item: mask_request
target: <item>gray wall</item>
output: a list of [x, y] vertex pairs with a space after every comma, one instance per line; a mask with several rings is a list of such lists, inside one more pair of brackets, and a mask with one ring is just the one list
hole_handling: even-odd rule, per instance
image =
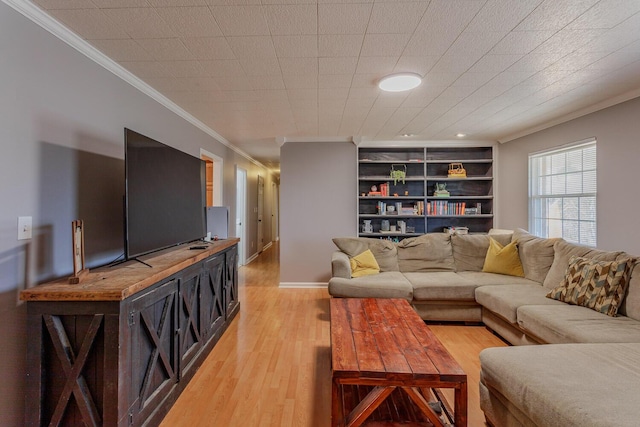
[[499, 228], [528, 228], [528, 154], [591, 138], [597, 138], [597, 200], [598, 248], [610, 250], [625, 250], [634, 254], [640, 254], [640, 221], [637, 214], [640, 210], [640, 197], [638, 197], [638, 187], [640, 168], [640, 97], [504, 144], [499, 147], [498, 175], [499, 197], [497, 207], [499, 214]]
[[[2, 344], [0, 370], [0, 426], [23, 426], [26, 346], [25, 305], [18, 301], [19, 291], [48, 279], [67, 276], [72, 270], [70, 226], [73, 219], [84, 218], [86, 231], [85, 243], [88, 267], [92, 267], [112, 260], [123, 252], [122, 225], [122, 201], [124, 185], [123, 156], [123, 128], [127, 127], [199, 157], [200, 147], [224, 159], [224, 204], [230, 206], [235, 217], [235, 164], [248, 170], [248, 212], [253, 213], [257, 202], [257, 174], [265, 176], [265, 216], [270, 217], [272, 176], [266, 169], [255, 164], [219, 142], [81, 54], [4, 4], [0, 2], [0, 148], [0, 298], [0, 340]], [[17, 241], [17, 216], [33, 216], [34, 237], [30, 240]], [[257, 220], [253, 214], [249, 218], [247, 257], [251, 257], [257, 235]], [[272, 238], [268, 226], [265, 230], [265, 242]], [[232, 222], [231, 233], [236, 233]]]
[[284, 284], [317, 283], [327, 283], [330, 277], [330, 267], [331, 253], [336, 249], [330, 238], [342, 236], [355, 236], [357, 231], [356, 202], [353, 195], [357, 192], [356, 179], [356, 146], [350, 143], [338, 142], [287, 142], [281, 149], [280, 251], [281, 271], [280, 281]]

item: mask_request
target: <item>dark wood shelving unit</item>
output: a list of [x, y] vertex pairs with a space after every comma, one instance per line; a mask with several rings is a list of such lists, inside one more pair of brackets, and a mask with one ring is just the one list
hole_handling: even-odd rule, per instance
[[[469, 146], [380, 147], [359, 147], [358, 152], [358, 235], [362, 237], [376, 237], [400, 239], [432, 232], [441, 232], [448, 227], [467, 227], [471, 233], [486, 233], [493, 227], [493, 181], [494, 145], [473, 145]], [[463, 203], [469, 207], [480, 207], [480, 214], [469, 215], [449, 214], [433, 215], [428, 212], [428, 205], [437, 201], [446, 201], [452, 203]], [[423, 205], [423, 211], [416, 215], [380, 214], [378, 210], [378, 201], [394, 205], [399, 202], [405, 207]], [[381, 232], [383, 219], [396, 226], [398, 220], [404, 221], [413, 232]], [[467, 173], [467, 177], [448, 177], [448, 168], [450, 163], [462, 163]], [[390, 175], [393, 164], [406, 169], [406, 176], [403, 182], [394, 182]], [[433, 193], [437, 183], [446, 184], [446, 190], [450, 192], [450, 197], [434, 197]], [[368, 195], [373, 185], [379, 188], [383, 184], [389, 184], [389, 195]], [[370, 220], [374, 231], [369, 233], [363, 231], [364, 220]]]

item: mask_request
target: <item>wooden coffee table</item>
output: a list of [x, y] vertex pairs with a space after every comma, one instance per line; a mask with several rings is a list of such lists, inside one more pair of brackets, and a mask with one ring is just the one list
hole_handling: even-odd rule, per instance
[[[444, 426], [453, 424], [458, 427], [467, 426], [467, 376], [405, 299], [382, 299], [332, 298], [330, 302], [331, 317], [332, 397], [332, 426], [356, 427], [364, 424], [374, 426], [401, 424], [405, 426]], [[454, 388], [454, 409], [444, 398], [440, 389]]]

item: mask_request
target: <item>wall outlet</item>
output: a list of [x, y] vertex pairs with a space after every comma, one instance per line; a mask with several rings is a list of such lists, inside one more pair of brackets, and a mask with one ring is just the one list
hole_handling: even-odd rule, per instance
[[18, 217], [18, 240], [24, 240], [32, 238], [32, 216], [26, 216], [24, 217]]

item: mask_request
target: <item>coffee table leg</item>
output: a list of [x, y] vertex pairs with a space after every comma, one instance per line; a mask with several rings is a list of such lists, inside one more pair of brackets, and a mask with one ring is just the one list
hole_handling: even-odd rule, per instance
[[338, 427], [344, 424], [344, 415], [342, 409], [342, 388], [336, 379], [332, 379], [332, 390], [331, 413], [331, 427]]
[[467, 382], [461, 382], [459, 387], [455, 389], [455, 411], [454, 415], [455, 419], [455, 427], [467, 427], [467, 408], [468, 400], [467, 393]]

